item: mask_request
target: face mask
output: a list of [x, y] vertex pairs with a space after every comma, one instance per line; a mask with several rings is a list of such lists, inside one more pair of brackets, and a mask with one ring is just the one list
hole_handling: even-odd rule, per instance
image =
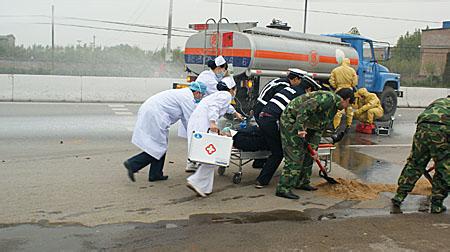
[[195, 98], [194, 96], [194, 103], [196, 103], [196, 104], [200, 102], [202, 99], [203, 98]]
[[224, 72], [220, 72], [215, 74], [218, 80], [221, 80], [224, 76], [225, 75]]

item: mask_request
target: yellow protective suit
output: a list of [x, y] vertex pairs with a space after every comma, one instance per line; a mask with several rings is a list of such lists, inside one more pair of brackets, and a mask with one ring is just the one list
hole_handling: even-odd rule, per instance
[[373, 124], [374, 120], [382, 117], [384, 113], [381, 103], [379, 99], [376, 94], [368, 92], [366, 88], [360, 88], [355, 94], [356, 102], [352, 106], [355, 110], [354, 117], [361, 122], [369, 124]]
[[[357, 86], [358, 82], [358, 77], [355, 70], [350, 67], [350, 61], [348, 58], [344, 58], [341, 65], [332, 70], [329, 80], [330, 85], [337, 91], [342, 88], [353, 88]], [[346, 124], [347, 128], [351, 126], [353, 114], [352, 116], [352, 107], [345, 108], [345, 113], [347, 117]], [[334, 128], [337, 128], [340, 124], [342, 116], [344, 111], [338, 111], [333, 121]]]

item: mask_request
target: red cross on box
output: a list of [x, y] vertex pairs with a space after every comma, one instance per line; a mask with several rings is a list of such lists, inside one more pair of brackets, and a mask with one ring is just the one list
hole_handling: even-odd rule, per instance
[[215, 152], [216, 152], [216, 149], [214, 145], [213, 144], [209, 144], [205, 149], [208, 154], [211, 155]]

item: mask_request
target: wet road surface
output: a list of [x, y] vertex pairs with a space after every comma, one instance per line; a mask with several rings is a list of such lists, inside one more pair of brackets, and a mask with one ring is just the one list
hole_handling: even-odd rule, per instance
[[[275, 178], [269, 187], [259, 190], [253, 188], [254, 179], [260, 171], [245, 166], [243, 181], [238, 186], [231, 183], [232, 171], [227, 171], [225, 176], [216, 176], [213, 195], [205, 200], [198, 198], [183, 186], [187, 175], [183, 171], [186, 158], [185, 141], [176, 137], [176, 127], [171, 130], [169, 150], [165, 169], [170, 178], [165, 183], [148, 183], [146, 169], [137, 175], [137, 183], [130, 183], [120, 162], [139, 151], [129, 143], [138, 105], [132, 104], [57, 104], [1, 103], [0, 108], [0, 196], [2, 203], [0, 216], [0, 251], [19, 250], [37, 251], [70, 250], [75, 251], [98, 250], [183, 250], [200, 251], [212, 248], [216, 251], [247, 250], [287, 251], [291, 249], [316, 251], [329, 249], [344, 250], [369, 248], [373, 250], [421, 250], [427, 245], [436, 250], [449, 247], [448, 240], [439, 237], [448, 237], [449, 215], [415, 214], [427, 209], [427, 197], [410, 195], [401, 210], [406, 214], [392, 216], [389, 201], [392, 193], [382, 193], [376, 201], [352, 201], [321, 197], [309, 192], [299, 192], [301, 201], [291, 201], [274, 197]], [[363, 135], [353, 132], [338, 145], [334, 155], [335, 163], [331, 175], [338, 177], [359, 178], [368, 182], [395, 183], [408, 155], [415, 127], [414, 122], [421, 109], [399, 109], [391, 137]], [[411, 228], [423, 234], [404, 232]], [[315, 172], [313, 182], [320, 181]], [[429, 245], [431, 240], [437, 240], [436, 244]], [[422, 239], [428, 242], [414, 243]], [[292, 243], [296, 237], [302, 238]]]

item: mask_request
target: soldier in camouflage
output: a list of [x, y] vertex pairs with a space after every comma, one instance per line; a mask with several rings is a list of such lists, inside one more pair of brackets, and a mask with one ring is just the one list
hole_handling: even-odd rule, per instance
[[443, 212], [447, 209], [443, 204], [444, 199], [448, 196], [448, 192], [450, 184], [450, 147], [449, 143], [450, 129], [450, 97], [438, 99], [431, 103], [419, 116], [417, 120], [417, 128], [413, 139], [412, 150], [398, 180], [398, 187], [396, 195], [391, 199], [394, 206], [399, 207], [408, 194], [414, 187], [418, 179], [423, 175], [430, 160], [433, 159], [435, 164], [435, 171], [432, 182], [431, 209], [431, 213], [439, 213]]
[[276, 190], [276, 196], [292, 199], [297, 199], [300, 197], [290, 191], [294, 188], [311, 191], [318, 189], [310, 185], [310, 179], [313, 160], [319, 157], [311, 157], [307, 149], [307, 144], [309, 144], [315, 149], [317, 149], [323, 132], [332, 123], [337, 111], [348, 107], [354, 100], [353, 90], [349, 88], [344, 88], [335, 93], [327, 91], [319, 91], [310, 93], [293, 99], [287, 106], [280, 118], [280, 127], [283, 150], [285, 158], [285, 165]]

